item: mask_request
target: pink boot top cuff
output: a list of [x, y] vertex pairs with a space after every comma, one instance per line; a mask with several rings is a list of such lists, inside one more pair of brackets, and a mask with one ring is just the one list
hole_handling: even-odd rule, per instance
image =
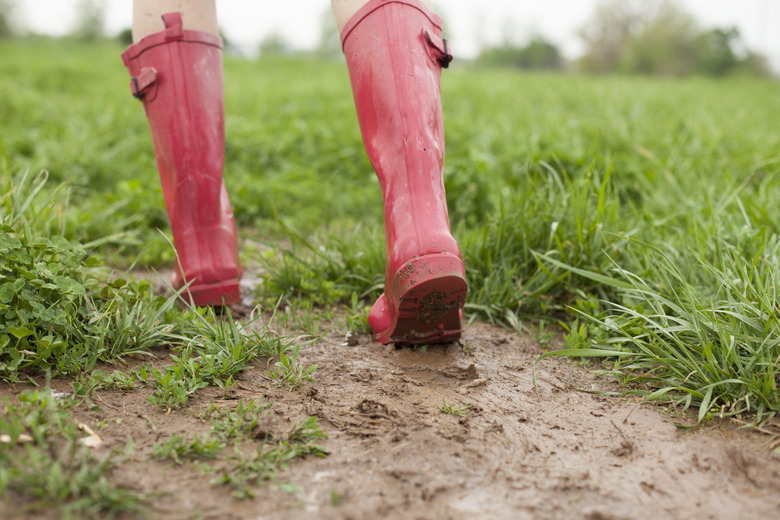
[[165, 30], [146, 36], [137, 43], [129, 46], [122, 54], [122, 58], [126, 67], [132, 71], [131, 66], [131, 61], [139, 56], [148, 49], [174, 41], [205, 44], [221, 49], [223, 45], [221, 37], [217, 35], [205, 32], [183, 29], [181, 17], [180, 13], [177, 12], [173, 13], [167, 13], [162, 16], [165, 26]]
[[389, 4], [405, 4], [419, 11], [425, 15], [435, 27], [439, 31], [441, 31], [442, 25], [442, 18], [431, 11], [428, 7], [418, 0], [371, 0], [360, 8], [350, 19], [341, 31], [341, 41], [343, 46], [350, 34], [359, 23], [372, 12]]

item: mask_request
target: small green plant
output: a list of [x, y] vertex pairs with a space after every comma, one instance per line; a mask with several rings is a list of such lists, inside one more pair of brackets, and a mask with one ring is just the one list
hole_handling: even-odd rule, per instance
[[532, 336], [537, 343], [543, 348], [549, 347], [554, 336], [554, 334], [548, 330], [546, 330], [546, 320], [540, 319], [536, 328], [534, 325], [529, 326]]
[[507, 351], [506, 353], [505, 351], [504, 355], [506, 362], [504, 366], [508, 368], [511, 368], [512, 366], [512, 362]]
[[328, 438], [321, 430], [321, 428], [315, 416], [308, 416], [301, 424], [296, 426], [288, 435], [289, 441], [296, 443], [306, 451], [306, 454], [315, 454], [324, 455], [328, 451], [318, 446], [316, 441]]
[[280, 354], [280, 361], [276, 362], [274, 371], [268, 373], [273, 380], [273, 385], [281, 387], [285, 387], [289, 390], [294, 390], [306, 383], [317, 383], [312, 375], [317, 368], [316, 364], [310, 366], [305, 369], [299, 358], [300, 350], [300, 346], [296, 345], [290, 355], [283, 353]]
[[356, 335], [370, 333], [371, 329], [368, 323], [368, 316], [370, 309], [366, 304], [364, 300], [359, 298], [357, 292], [353, 292], [350, 298], [350, 303], [347, 309], [347, 314], [345, 322], [347, 332]]
[[275, 316], [277, 323], [281, 326], [285, 328], [302, 332], [314, 338], [320, 337], [324, 332], [321, 327], [321, 323], [323, 318], [322, 312], [314, 308], [314, 304], [310, 299], [300, 298], [289, 298], [282, 312]]
[[152, 368], [151, 373], [151, 383], [154, 389], [153, 394], [148, 398], [160, 411], [179, 409], [185, 405], [190, 395], [194, 394], [198, 390], [205, 387], [209, 384], [196, 376], [188, 377], [188, 373], [181, 369], [181, 365], [174, 365], [163, 370]]
[[240, 401], [234, 410], [223, 408], [218, 405], [211, 403], [201, 417], [211, 420], [211, 431], [224, 440], [233, 439], [250, 436], [261, 420], [268, 412], [272, 404], [264, 402], [262, 395], [258, 401], [252, 400], [246, 402]]
[[312, 456], [324, 457], [328, 454], [327, 450], [316, 443], [326, 437], [315, 417], [308, 417], [303, 423], [297, 426], [288, 434], [287, 438], [274, 444], [259, 444], [255, 451], [247, 456], [236, 448], [236, 455], [230, 459], [228, 466], [213, 482], [222, 485], [229, 485], [234, 488], [234, 495], [240, 498], [253, 498], [252, 486], [259, 486], [275, 478], [278, 472], [288, 469], [290, 463], [297, 458]]
[[453, 406], [446, 403], [446, 399], [443, 399], [443, 403], [439, 406], [439, 410], [443, 413], [447, 414], [461, 417], [465, 417], [469, 413], [470, 407], [469, 405], [461, 406]]
[[100, 389], [115, 389], [129, 391], [134, 389], [137, 382], [136, 377], [133, 373], [127, 373], [117, 370], [116, 370], [109, 374], [107, 374], [100, 370], [94, 370], [91, 375], [92, 379], [96, 380], [98, 384], [97, 387]]
[[225, 445], [220, 439], [211, 437], [209, 433], [202, 436], [194, 434], [191, 440], [185, 438], [177, 435], [170, 436], [163, 444], [156, 443], [153, 447], [152, 458], [170, 460], [177, 464], [181, 464], [184, 459], [198, 459], [202, 460], [215, 458]]
[[26, 510], [44, 512], [67, 518], [105, 518], [125, 513], [141, 515], [147, 512], [147, 496], [112, 483], [110, 477], [117, 458], [122, 452], [113, 450], [99, 457], [80, 441], [83, 435], [68, 412], [69, 401], [58, 401], [53, 398], [50, 389], [26, 391], [19, 395], [17, 404], [4, 399], [0, 416], [0, 432], [7, 436], [0, 444], [0, 497], [11, 495], [23, 503]]

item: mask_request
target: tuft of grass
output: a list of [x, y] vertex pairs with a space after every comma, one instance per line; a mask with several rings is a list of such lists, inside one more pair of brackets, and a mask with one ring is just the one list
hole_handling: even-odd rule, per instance
[[260, 422], [269, 412], [271, 404], [264, 402], [262, 395], [258, 401], [252, 400], [246, 402], [240, 401], [234, 410], [224, 409], [211, 402], [208, 407], [201, 417], [210, 419], [212, 432], [224, 440], [245, 438], [251, 436]]
[[[218, 457], [224, 449], [228, 440], [234, 440], [234, 455], [223, 462], [211, 462], [202, 466], [202, 470], [219, 475], [212, 481], [216, 485], [229, 485], [234, 488], [234, 495], [241, 498], [254, 498], [253, 488], [275, 480], [279, 473], [285, 471], [294, 460], [310, 456], [325, 457], [329, 452], [318, 443], [327, 437], [322, 431], [316, 417], [310, 416], [287, 433], [268, 435], [257, 435], [255, 431], [261, 421], [269, 412], [271, 404], [264, 402], [262, 398], [258, 401], [240, 402], [234, 410], [224, 409], [213, 403], [201, 414], [201, 418], [209, 418], [211, 425], [203, 435], [193, 434], [192, 439], [176, 435], [169, 436], [163, 443], [154, 444], [151, 458], [170, 460], [179, 465], [186, 460], [212, 460]], [[247, 454], [240, 441], [252, 441], [253, 450]]]
[[151, 457], [164, 460], [170, 460], [176, 464], [181, 464], [184, 459], [190, 460], [195, 459], [201, 460], [214, 459], [221, 452], [225, 445], [220, 439], [211, 437], [209, 433], [207, 433], [201, 437], [194, 433], [190, 441], [185, 437], [174, 435], [170, 437], [163, 443], [155, 443], [153, 447]]
[[376, 226], [366, 229], [359, 225], [348, 232], [339, 234], [332, 233], [306, 238], [286, 223], [283, 228], [290, 247], [277, 247], [259, 259], [267, 273], [264, 284], [259, 287], [261, 301], [276, 300], [281, 295], [291, 300], [304, 300], [311, 304], [324, 306], [337, 302], [350, 302], [355, 294], [360, 298], [377, 298], [384, 283], [384, 247], [383, 238]]
[[291, 391], [299, 388], [306, 383], [317, 383], [312, 375], [317, 368], [316, 364], [311, 365], [306, 369], [299, 359], [300, 351], [300, 346], [296, 345], [290, 355], [283, 353], [280, 354], [280, 360], [275, 363], [275, 369], [267, 374], [272, 378], [274, 386], [284, 387]]
[[23, 510], [35, 512], [56, 511], [56, 515], [65, 518], [109, 518], [123, 514], [148, 515], [147, 496], [114, 484], [110, 477], [118, 456], [122, 456], [121, 452], [114, 450], [101, 457], [96, 456], [91, 449], [81, 443], [82, 434], [67, 410], [67, 403], [55, 400], [48, 389], [41, 391], [25, 391], [17, 397], [18, 403], [10, 403], [6, 397], [0, 417], [0, 431], [3, 435], [0, 441], [0, 495], [7, 497], [10, 493], [23, 502]]
[[565, 338], [567, 349], [543, 354], [538, 360], [554, 355], [612, 357], [612, 366], [607, 372], [629, 385], [626, 391], [652, 400], [667, 401], [686, 409], [693, 405], [698, 407], [698, 422], [714, 415], [752, 417], [755, 424], [775, 416], [780, 410], [780, 395], [778, 391], [778, 365], [780, 361], [780, 322], [777, 317], [778, 288], [780, 280], [780, 241], [772, 239], [764, 250], [752, 258], [746, 258], [734, 247], [724, 247], [718, 266], [694, 252], [689, 253], [697, 268], [695, 273], [682, 271], [678, 255], [644, 244], [636, 246], [650, 250], [655, 266], [654, 274], [657, 281], [652, 281], [615, 265], [614, 270], [618, 277], [613, 281], [604, 280], [598, 273], [580, 271], [580, 275], [611, 284], [620, 298], [620, 302], [602, 301], [607, 311], [598, 316], [575, 310], [582, 322], [571, 327]]
[[439, 406], [439, 409], [442, 413], [461, 417], [465, 417], [469, 412], [470, 408], [471, 407], [467, 405], [463, 406], [456, 406], [450, 405], [446, 403], [446, 399], [443, 399], [442, 405]]
[[279, 472], [288, 469], [290, 463], [295, 459], [310, 456], [324, 457], [329, 453], [317, 443], [326, 437], [315, 417], [308, 417], [288, 434], [287, 438], [272, 444], [259, 444], [254, 452], [247, 456], [236, 450], [236, 456], [230, 460], [228, 468], [221, 472], [214, 482], [221, 485], [228, 485], [234, 488], [234, 495], [240, 498], [250, 498], [254, 497], [252, 486], [259, 486], [275, 478]]

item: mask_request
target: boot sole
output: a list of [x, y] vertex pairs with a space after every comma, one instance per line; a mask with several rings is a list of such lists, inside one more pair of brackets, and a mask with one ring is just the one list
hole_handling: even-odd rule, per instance
[[392, 326], [376, 335], [378, 340], [384, 343], [392, 342], [398, 345], [430, 344], [450, 342], [459, 339], [461, 332], [461, 310], [465, 303], [467, 291], [463, 261], [456, 256], [449, 254], [436, 254], [421, 257], [405, 264], [396, 274], [393, 280], [392, 294], [400, 294], [397, 306], [397, 315]]
[[238, 278], [218, 282], [205, 284], [194, 284], [180, 294], [180, 298], [187, 304], [191, 303], [199, 307], [232, 305], [240, 302], [240, 288]]

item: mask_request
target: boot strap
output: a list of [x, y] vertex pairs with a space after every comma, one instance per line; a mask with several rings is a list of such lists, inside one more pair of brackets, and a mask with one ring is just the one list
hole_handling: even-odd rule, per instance
[[166, 40], [181, 40], [184, 35], [181, 13], [177, 12], [170, 13], [162, 14], [162, 18], [165, 28], [164, 34]]
[[427, 50], [430, 58], [437, 63], [443, 68], [449, 68], [449, 63], [453, 60], [453, 56], [447, 40], [432, 33], [427, 29], [423, 29], [423, 37], [427, 45]]
[[140, 74], [131, 78], [130, 86], [133, 97], [140, 99], [146, 93], [147, 89], [155, 83], [157, 78], [157, 71], [152, 67], [144, 68]]

